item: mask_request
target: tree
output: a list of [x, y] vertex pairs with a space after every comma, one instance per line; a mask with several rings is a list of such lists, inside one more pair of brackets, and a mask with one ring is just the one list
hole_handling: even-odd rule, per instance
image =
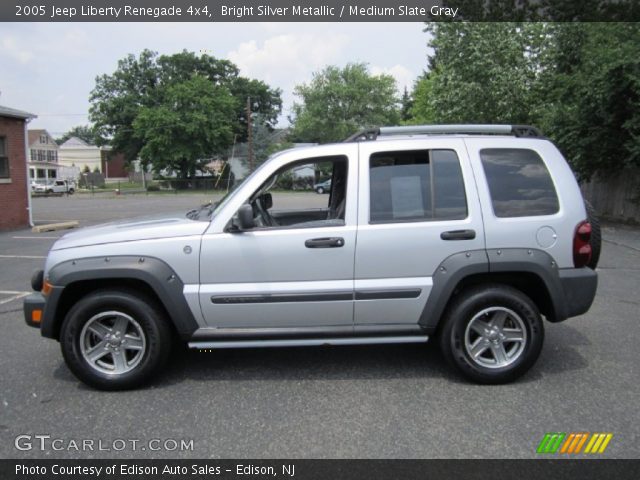
[[[270, 127], [262, 115], [259, 114], [252, 117], [252, 137], [253, 163], [254, 169], [261, 165], [271, 155], [279, 151], [294, 147], [287, 139], [287, 132], [283, 130], [275, 131]], [[248, 157], [244, 157], [243, 162], [246, 168], [250, 168]]]
[[62, 144], [71, 138], [74, 137], [78, 138], [86, 142], [87, 144], [92, 145], [96, 144], [99, 141], [96, 137], [96, 133], [93, 127], [86, 125], [80, 125], [72, 128], [67, 132], [60, 137], [56, 139], [56, 143], [60, 145]]
[[[129, 161], [134, 160], [153, 137], [153, 132], [140, 132], [144, 125], [155, 125], [153, 111], [171, 111], [172, 105], [165, 102], [179, 91], [172, 88], [192, 81], [193, 77], [199, 77], [210, 83], [217, 93], [224, 92], [225, 99], [222, 103], [226, 105], [227, 94], [233, 98], [233, 114], [223, 119], [242, 142], [246, 137], [246, 107], [247, 97], [251, 97], [251, 112], [263, 114], [270, 127], [274, 126], [281, 109], [280, 91], [270, 87], [261, 81], [240, 77], [238, 69], [232, 62], [205, 55], [197, 56], [193, 53], [185, 51], [172, 55], [159, 55], [149, 50], [145, 50], [137, 57], [130, 55], [119, 61], [116, 71], [110, 75], [102, 75], [96, 78], [96, 85], [90, 96], [90, 117], [101, 137], [108, 139], [114, 150], [124, 153]], [[194, 152], [198, 150], [199, 139], [192, 137]], [[135, 129], [136, 120], [144, 111], [146, 117], [138, 122]], [[195, 85], [189, 85], [184, 91], [192, 91]], [[162, 165], [155, 161], [154, 168], [161, 169]], [[234, 136], [230, 136], [226, 146], [230, 146]], [[146, 150], [146, 158], [154, 147]], [[173, 168], [174, 164], [170, 161], [166, 166]], [[184, 119], [184, 124], [189, 124], [191, 119]], [[223, 148], [216, 140], [216, 148]], [[214, 151], [203, 153], [209, 157]], [[221, 118], [213, 112], [213, 117]]]
[[434, 110], [432, 98], [433, 82], [434, 77], [426, 73], [417, 79], [414, 85], [412, 95], [413, 101], [409, 111], [409, 118], [404, 122], [410, 124], [431, 124], [436, 123], [436, 114]]
[[203, 76], [194, 76], [189, 80], [167, 85], [157, 92], [159, 104], [141, 108], [133, 123], [133, 135], [143, 146], [140, 151], [140, 157], [157, 171], [166, 168], [178, 172], [181, 178], [186, 178], [195, 174], [202, 166], [198, 161], [213, 154], [224, 152], [233, 140], [233, 121], [235, 113], [236, 101], [226, 87], [213, 84]]
[[302, 101], [293, 105], [293, 115], [290, 119], [293, 128], [292, 138], [298, 141], [322, 143], [340, 141], [362, 128], [383, 125], [393, 125], [399, 123], [398, 101], [395, 81], [392, 76], [384, 74], [371, 76], [365, 63], [351, 63], [342, 68], [330, 65], [320, 72], [314, 74], [310, 83], [296, 86], [294, 92]]
[[411, 119], [411, 110], [414, 104], [413, 97], [409, 93], [407, 88], [405, 85], [401, 101], [401, 108], [400, 113], [401, 121], [406, 122]]
[[433, 34], [431, 43], [434, 53], [430, 60], [430, 71], [417, 82], [413, 94], [415, 104], [412, 113], [415, 124], [424, 120], [442, 123], [526, 123], [530, 121], [532, 98], [537, 78], [537, 68], [542, 28], [541, 24], [444, 22], [430, 25], [426, 28]]
[[566, 23], [549, 25], [542, 78], [541, 99], [538, 111], [539, 123], [557, 144], [569, 160], [581, 179], [587, 180], [596, 172], [607, 174], [629, 165], [640, 166], [640, 63], [638, 55], [640, 48], [640, 31], [636, 24], [620, 23]]

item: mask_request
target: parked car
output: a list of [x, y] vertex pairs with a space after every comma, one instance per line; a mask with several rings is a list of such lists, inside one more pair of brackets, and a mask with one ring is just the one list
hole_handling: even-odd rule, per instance
[[331, 189], [331, 179], [329, 179], [325, 181], [314, 185], [313, 189], [319, 194], [329, 193]]
[[[23, 301], [27, 325], [40, 328], [42, 336], [59, 340], [66, 365], [82, 381], [98, 389], [133, 389], [160, 371], [177, 339], [195, 349], [408, 343], [424, 343], [434, 337], [448, 361], [467, 378], [480, 383], [503, 383], [517, 379], [536, 362], [543, 346], [544, 321], [559, 322], [588, 312], [596, 292], [600, 237], [598, 223], [586, 207], [574, 175], [558, 149], [534, 127], [502, 125], [441, 125], [383, 128], [361, 132], [342, 143], [290, 150], [274, 155], [216, 206], [207, 205], [185, 217], [104, 225], [68, 233], [53, 245], [43, 269], [32, 278], [33, 293]], [[331, 173], [331, 192], [325, 208], [301, 206], [295, 210], [270, 191], [300, 165], [311, 164]]]
[[32, 188], [35, 193], [48, 194], [65, 194], [63, 193], [72, 194], [75, 192], [75, 183], [65, 180], [56, 180], [46, 183], [37, 183], [33, 189], [33, 182], [32, 184]]

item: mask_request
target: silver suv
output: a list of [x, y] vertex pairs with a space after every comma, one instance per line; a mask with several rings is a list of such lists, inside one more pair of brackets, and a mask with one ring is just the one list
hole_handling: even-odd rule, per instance
[[[502, 125], [443, 125], [383, 128], [361, 132], [342, 143], [288, 150], [272, 157], [216, 205], [204, 206], [181, 217], [146, 220], [87, 228], [65, 235], [54, 244], [41, 271], [31, 280], [35, 292], [24, 301], [26, 323], [40, 329], [43, 336], [59, 340], [67, 365], [80, 380], [99, 389], [135, 388], [161, 369], [176, 338], [196, 349], [407, 343], [424, 343], [435, 337], [448, 361], [469, 379], [482, 383], [501, 383], [515, 380], [531, 367], [540, 354], [544, 337], [543, 318], [555, 323], [588, 311], [598, 287], [595, 269], [600, 246], [597, 225], [590, 217], [573, 174], [559, 150], [533, 127]], [[319, 178], [331, 178], [330, 196], [316, 194], [312, 187]]]

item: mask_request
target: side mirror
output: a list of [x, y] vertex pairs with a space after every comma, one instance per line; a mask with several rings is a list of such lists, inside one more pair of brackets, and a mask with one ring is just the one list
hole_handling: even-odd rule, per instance
[[239, 208], [238, 213], [238, 219], [239, 227], [241, 231], [254, 229], [255, 225], [252, 206], [248, 204], [244, 204]]

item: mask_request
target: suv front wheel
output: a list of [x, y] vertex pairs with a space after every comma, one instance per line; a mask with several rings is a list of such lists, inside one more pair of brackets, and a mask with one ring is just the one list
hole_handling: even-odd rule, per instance
[[69, 368], [79, 379], [95, 388], [106, 390], [119, 390], [137, 387], [151, 379], [166, 361], [171, 345], [170, 331], [163, 313], [153, 301], [139, 294], [123, 290], [100, 290], [87, 295], [74, 305], [68, 313], [62, 326], [60, 337], [62, 353]]
[[524, 374], [537, 360], [543, 344], [544, 332], [541, 316], [535, 304], [522, 292], [505, 285], [491, 285], [469, 289], [460, 293], [448, 310], [444, 319], [444, 325], [440, 335], [440, 345], [446, 359], [468, 378], [479, 383], [490, 384], [506, 383], [514, 380]]

